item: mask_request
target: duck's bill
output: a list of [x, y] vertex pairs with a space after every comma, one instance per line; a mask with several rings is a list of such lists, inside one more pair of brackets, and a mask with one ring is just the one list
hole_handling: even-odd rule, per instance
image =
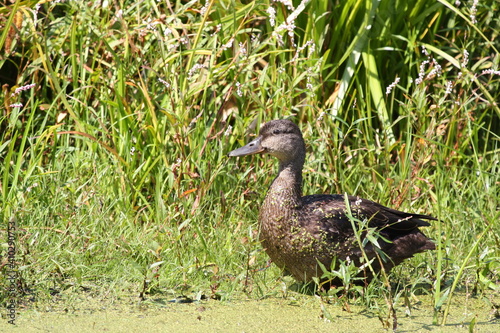
[[254, 140], [250, 142], [246, 145], [230, 152], [228, 154], [229, 157], [235, 157], [248, 155], [260, 153], [264, 151], [265, 150], [261, 145], [261, 138], [260, 136]]

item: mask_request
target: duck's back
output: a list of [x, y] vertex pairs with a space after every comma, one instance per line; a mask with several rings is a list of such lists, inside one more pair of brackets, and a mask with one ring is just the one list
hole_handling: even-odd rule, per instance
[[317, 221], [322, 220], [325, 224], [338, 225], [343, 225], [346, 219], [350, 228], [352, 225], [348, 217], [350, 212], [354, 218], [362, 221], [366, 220], [370, 228], [388, 229], [392, 234], [399, 235], [404, 234], [416, 228], [430, 225], [426, 220], [438, 220], [430, 215], [414, 214], [396, 210], [382, 205], [372, 201], [355, 196], [333, 195], [309, 195], [302, 198], [301, 214], [305, 220]]

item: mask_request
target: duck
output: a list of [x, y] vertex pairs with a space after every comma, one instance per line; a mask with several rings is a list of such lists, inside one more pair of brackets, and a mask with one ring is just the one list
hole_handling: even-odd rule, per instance
[[430, 226], [429, 220], [437, 220], [434, 216], [403, 212], [357, 196], [336, 194], [326, 194], [302, 195], [302, 174], [306, 153], [306, 148], [302, 133], [295, 123], [287, 119], [279, 119], [267, 122], [261, 127], [258, 137], [245, 145], [228, 153], [228, 157], [238, 157], [256, 154], [265, 154], [273, 156], [279, 161], [278, 174], [271, 183], [259, 212], [259, 240], [272, 262], [300, 283], [310, 283], [314, 281], [329, 285], [339, 285], [343, 282], [326, 274], [325, 269], [330, 271], [336, 269], [341, 261], [355, 264], [358, 268], [358, 279], [367, 284], [383, 270], [387, 273], [394, 267], [416, 254], [429, 250], [435, 250], [435, 243], [422, 232], [419, 228]]

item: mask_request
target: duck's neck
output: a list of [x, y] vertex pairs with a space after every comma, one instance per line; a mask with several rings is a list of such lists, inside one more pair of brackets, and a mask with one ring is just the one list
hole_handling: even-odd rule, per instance
[[265, 209], [276, 211], [277, 210], [281, 211], [295, 209], [301, 206], [302, 188], [302, 167], [303, 163], [280, 163], [278, 175], [274, 180], [268, 191], [264, 204]]

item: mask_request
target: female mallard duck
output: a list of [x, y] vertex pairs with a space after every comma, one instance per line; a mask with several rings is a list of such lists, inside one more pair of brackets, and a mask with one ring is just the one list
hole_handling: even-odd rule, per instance
[[[385, 207], [375, 202], [354, 196], [332, 195], [318, 195], [302, 196], [302, 171], [305, 158], [305, 144], [300, 129], [290, 120], [274, 120], [263, 125], [257, 138], [246, 145], [228, 153], [232, 157], [261, 153], [270, 154], [279, 160], [279, 173], [270, 187], [260, 210], [259, 219], [261, 225], [260, 240], [271, 260], [281, 268], [287, 271], [299, 282], [309, 282], [315, 277], [321, 278], [323, 273], [318, 265], [318, 261], [327, 268], [331, 268], [333, 259], [350, 260], [359, 265], [366, 263], [366, 259], [371, 260], [371, 269], [365, 268], [363, 272], [367, 283], [383, 266], [386, 272], [406, 259], [411, 257], [416, 253], [435, 249], [435, 245], [418, 228], [430, 225], [423, 220], [437, 220], [432, 216], [408, 213]], [[372, 241], [364, 244], [365, 260], [352, 227], [362, 228], [358, 221], [368, 221], [368, 227], [378, 233], [378, 248], [386, 255], [380, 255]], [[352, 218], [347, 217], [350, 208]], [[366, 235], [366, 228], [362, 235]]]

